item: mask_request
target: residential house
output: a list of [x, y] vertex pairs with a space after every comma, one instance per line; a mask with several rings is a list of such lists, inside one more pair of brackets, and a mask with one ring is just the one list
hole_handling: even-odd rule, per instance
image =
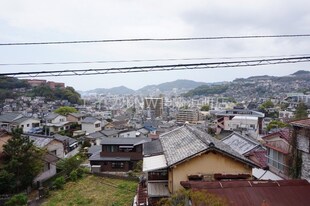
[[49, 131], [49, 134], [55, 133], [59, 133], [58, 132], [70, 129], [70, 127], [71, 123], [67, 121], [66, 117], [62, 115], [54, 113], [50, 113], [43, 119], [45, 119], [45, 123], [44, 124]]
[[70, 137], [57, 134], [53, 135], [53, 137], [57, 140], [63, 143], [64, 147], [64, 157], [66, 158], [71, 157], [77, 154], [78, 153], [80, 148], [77, 140], [73, 138]]
[[0, 123], [1, 129], [3, 129], [9, 132], [11, 132], [12, 129], [17, 128], [21, 128], [23, 129], [23, 133], [27, 133], [32, 130], [32, 129], [40, 126], [40, 120], [32, 118], [25, 117], [21, 114], [17, 113], [8, 113], [0, 115]]
[[309, 181], [310, 183], [310, 119], [303, 119], [305, 120], [300, 120], [289, 123], [293, 126], [293, 137], [295, 140], [297, 144], [297, 148], [293, 148], [298, 151], [301, 162], [301, 164], [297, 165], [301, 170], [300, 177]]
[[42, 168], [42, 172], [34, 179], [34, 183], [37, 183], [38, 186], [40, 186], [42, 181], [46, 180], [54, 176], [57, 172], [56, 166], [56, 162], [60, 159], [64, 158], [64, 148], [63, 143], [51, 137], [36, 135], [28, 135], [29, 139], [32, 140], [34, 145], [39, 148], [42, 149], [46, 150], [47, 152], [43, 158], [44, 163], [44, 167]]
[[94, 154], [89, 158], [90, 163], [92, 167], [92, 171], [97, 172], [127, 172], [134, 169], [138, 161], [143, 159], [142, 151], [143, 153], [143, 143], [151, 140], [147, 138], [102, 138], [101, 145], [101, 151]]
[[37, 135], [27, 134], [28, 137], [32, 140], [34, 145], [39, 148], [44, 149], [46, 149], [48, 153], [52, 154], [52, 155], [56, 156], [61, 159], [64, 158], [64, 146], [62, 142], [54, 138], [49, 136]]
[[[195, 191], [199, 191], [206, 195], [206, 198], [210, 198], [210, 194], [215, 195], [220, 198], [228, 205], [238, 206], [243, 205], [247, 206], [248, 205], [269, 206], [276, 205], [286, 206], [297, 205], [309, 205], [310, 199], [310, 183], [305, 180], [289, 180], [267, 181], [251, 181], [239, 180], [237, 181], [182, 181], [181, 184], [185, 189], [191, 189]], [[204, 204], [199, 204], [193, 200], [191, 202], [192, 205], [199, 205], [204, 206]]]
[[218, 134], [223, 130], [229, 131], [229, 130], [233, 131], [237, 130], [238, 131], [249, 131], [257, 134], [261, 134], [262, 133], [263, 119], [265, 115], [263, 113], [255, 111], [250, 110], [238, 109], [232, 109], [234, 110], [229, 110], [218, 112], [216, 113], [217, 119], [217, 129], [216, 133]]
[[291, 140], [290, 133], [289, 129], [281, 129], [283, 130], [278, 130], [278, 131], [271, 134], [265, 135], [267, 136], [262, 137], [265, 143], [264, 145], [267, 149], [267, 163], [270, 171], [281, 177], [285, 179], [289, 179], [289, 156], [291, 152]]
[[65, 117], [67, 117], [67, 121], [79, 124], [80, 125], [81, 125], [81, 121], [86, 117], [86, 114], [80, 113], [70, 113]]
[[59, 159], [58, 157], [49, 153], [48, 153], [44, 155], [43, 159], [44, 165], [41, 172], [36, 176], [33, 182], [36, 183], [37, 183], [38, 186], [41, 186], [41, 182], [50, 178], [56, 175], [57, 171], [56, 164]]
[[100, 120], [96, 118], [92, 117], [87, 117], [81, 121], [82, 126], [82, 130], [89, 134], [98, 131], [102, 130], [102, 124]]
[[146, 143], [144, 145], [143, 171], [147, 173], [146, 179], [147, 183], [148, 202], [151, 204], [155, 202], [159, 199], [177, 191], [182, 188], [180, 181], [199, 180], [241, 179], [251, 179], [252, 175], [252, 168], [257, 166], [252, 162], [232, 149], [227, 145], [195, 127], [185, 125], [160, 136], [158, 140]]

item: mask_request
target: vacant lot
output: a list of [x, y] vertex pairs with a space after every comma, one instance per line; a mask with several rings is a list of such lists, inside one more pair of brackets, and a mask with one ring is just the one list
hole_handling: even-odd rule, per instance
[[134, 196], [136, 192], [137, 183], [132, 181], [123, 180], [106, 178], [89, 175], [84, 178], [75, 182], [68, 182], [65, 186], [63, 190], [59, 190], [50, 192], [50, 196], [47, 200], [42, 206], [75, 206], [79, 205], [88, 206], [131, 206], [133, 201]]

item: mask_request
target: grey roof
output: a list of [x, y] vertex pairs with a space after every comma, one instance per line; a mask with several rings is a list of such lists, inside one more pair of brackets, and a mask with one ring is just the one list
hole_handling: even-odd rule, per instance
[[185, 125], [162, 135], [158, 138], [161, 142], [163, 149], [164, 154], [166, 158], [168, 166], [171, 166], [178, 163], [190, 158], [195, 155], [208, 150], [215, 150], [236, 159], [254, 167], [256, 166], [254, 163], [247, 159], [242, 155], [235, 151], [230, 147], [224, 143], [218, 140], [206, 133], [196, 128], [191, 126]]
[[[21, 118], [16, 119], [12, 122], [19, 124], [22, 123], [27, 120], [30, 119], [35, 120], [37, 119], [25, 117], [21, 117]], [[37, 121], [39, 121], [38, 119]]]
[[77, 141], [77, 140], [73, 138], [70, 137], [57, 134], [56, 135], [55, 133], [54, 138], [62, 142], [68, 141], [68, 142], [70, 146], [78, 142]]
[[19, 117], [22, 117], [22, 115], [18, 113], [4, 113], [6, 114], [1, 114], [0, 117], [0, 121], [3, 122], [11, 122]]
[[100, 153], [99, 152], [94, 154], [88, 159], [91, 161], [130, 161], [130, 157], [104, 157], [100, 156]]
[[95, 132], [94, 132], [87, 135], [89, 137], [96, 139], [97, 138], [101, 138], [105, 136], [99, 131]]
[[68, 114], [74, 117], [78, 117], [77, 118], [86, 116], [86, 114], [80, 113], [70, 113]]
[[52, 120], [56, 118], [56, 117], [60, 115], [56, 113], [50, 113], [44, 118], [47, 120]]
[[90, 154], [94, 154], [100, 152], [102, 147], [99, 145], [93, 145], [88, 149], [88, 153]]
[[82, 123], [86, 123], [86, 124], [88, 123], [92, 124], [98, 121], [101, 121], [94, 117], [87, 117], [80, 122]]
[[43, 148], [48, 145], [51, 141], [55, 140], [54, 139], [50, 137], [41, 137], [33, 136], [29, 136], [29, 139], [33, 141], [33, 143], [36, 147]]
[[100, 133], [101, 133], [105, 136], [107, 137], [111, 136], [115, 136], [113, 135], [118, 134], [124, 130], [117, 130], [111, 129], [109, 130], [101, 130]]
[[189, 130], [188, 127], [181, 127], [164, 134], [160, 136], [160, 140], [162, 145], [163, 151], [165, 155], [167, 162], [169, 166], [174, 164], [202, 151], [206, 149], [206, 145]]
[[160, 139], [158, 139], [148, 142], [144, 143], [143, 146], [143, 155], [145, 156], [149, 156], [161, 154], [163, 153], [163, 149], [160, 141], [158, 140]]
[[234, 109], [230, 110], [226, 110], [222, 111], [216, 113], [216, 115], [223, 116], [247, 116], [260, 117], [264, 117], [265, 115], [266, 114], [256, 111], [252, 110], [240, 109]]
[[260, 145], [259, 143], [238, 133], [235, 132], [221, 140], [223, 142], [228, 145], [233, 149], [240, 154], [244, 154], [257, 147]]
[[101, 145], [133, 145], [133, 146], [145, 143], [146, 142], [151, 141], [151, 139], [147, 138], [102, 138], [101, 143]]

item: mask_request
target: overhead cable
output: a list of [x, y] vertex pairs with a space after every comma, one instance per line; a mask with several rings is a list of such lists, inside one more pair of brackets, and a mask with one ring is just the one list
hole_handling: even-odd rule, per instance
[[284, 64], [292, 63], [309, 62], [310, 60], [310, 56], [300, 56], [302, 57], [279, 58], [269, 58], [252, 60], [217, 62], [200, 63], [184, 64], [161, 65], [147, 66], [124, 67], [116, 68], [95, 68], [85, 69], [65, 70], [43, 71], [18, 72], [4, 73], [0, 73], [0, 76], [8, 76], [13, 77], [17, 76], [20, 78], [38, 77], [61, 76], [73, 76], [92, 75], [105, 74], [128, 73], [142, 72], [165, 71], [187, 70], [204, 69], [226, 68], [243, 67], [249, 67], [265, 65]]
[[310, 37], [310, 34], [282, 34], [278, 35], [252, 35], [230, 36], [221, 36], [199, 37], [188, 37], [166, 38], [136, 38], [116, 39], [112, 39], [90, 40], [84, 40], [62, 41], [56, 41], [34, 42], [18, 42], [4, 43], [0, 43], [0, 46], [20, 46], [41, 45], [49, 45], [70, 44], [80, 44], [101, 43], [105, 43], [126, 42], [136, 42], [157, 41], [187, 41], [208, 40], [214, 40], [235, 39], [248, 39], [269, 38], [293, 38]]

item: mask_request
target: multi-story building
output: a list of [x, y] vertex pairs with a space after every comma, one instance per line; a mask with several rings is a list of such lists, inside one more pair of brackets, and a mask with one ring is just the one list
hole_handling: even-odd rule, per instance
[[197, 123], [199, 120], [199, 111], [192, 109], [183, 109], [179, 110], [179, 111], [177, 115], [176, 120], [179, 123], [183, 123], [187, 122], [192, 123]]
[[151, 112], [154, 114], [154, 117], [161, 117], [163, 115], [163, 111], [164, 103], [163, 98], [151, 98], [149, 97], [144, 99], [144, 110]]
[[217, 119], [217, 134], [218, 134], [223, 130], [229, 131], [240, 130], [245, 130], [253, 132], [257, 134], [262, 134], [263, 119], [265, 115], [263, 113], [255, 111], [250, 110], [236, 109], [232, 109], [234, 110], [229, 110], [223, 111], [216, 113]]

